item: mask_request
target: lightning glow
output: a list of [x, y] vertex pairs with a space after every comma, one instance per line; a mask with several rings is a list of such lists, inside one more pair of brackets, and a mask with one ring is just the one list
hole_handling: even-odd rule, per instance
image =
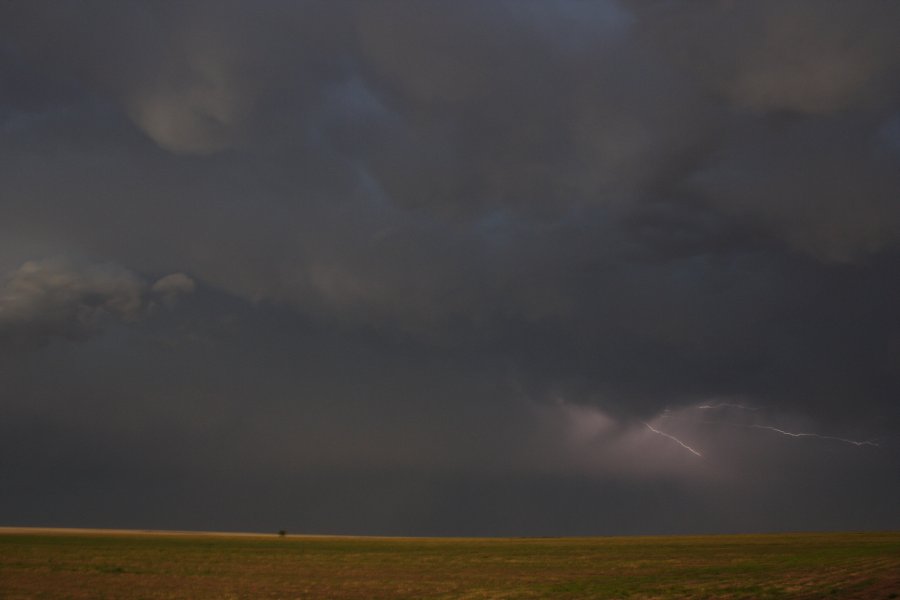
[[757, 407], [752, 407], [737, 403], [726, 403], [708, 404], [704, 404], [695, 406], [694, 408], [704, 410], [716, 409], [723, 408], [735, 408], [743, 410], [752, 411], [756, 411], [760, 409]]
[[677, 438], [667, 433], [661, 431], [653, 427], [648, 423], [644, 422], [644, 425], [653, 432], [657, 434], [668, 438], [674, 441], [698, 457], [702, 457], [702, 454], [693, 448], [683, 442]]
[[771, 426], [759, 425], [750, 425], [749, 427], [773, 431], [786, 436], [798, 438], [802, 438], [806, 437], [838, 441], [858, 446], [868, 446], [879, 447], [881, 446], [873, 441], [857, 441], [833, 436], [821, 435], [813, 433], [798, 433], [785, 431]]

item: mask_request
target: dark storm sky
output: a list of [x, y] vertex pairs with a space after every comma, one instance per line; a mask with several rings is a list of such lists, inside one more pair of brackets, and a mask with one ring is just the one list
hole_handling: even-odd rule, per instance
[[0, 524], [395, 534], [539, 535], [899, 528], [900, 483], [900, 3], [879, 0], [647, 1], [479, 0], [72, 2], [9, 0], [0, 8]]

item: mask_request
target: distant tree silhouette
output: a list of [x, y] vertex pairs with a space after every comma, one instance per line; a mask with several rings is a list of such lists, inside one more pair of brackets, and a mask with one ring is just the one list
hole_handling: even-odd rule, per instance
[[285, 537], [287, 533], [286, 530], [282, 529], [278, 531], [278, 535], [281, 537]]

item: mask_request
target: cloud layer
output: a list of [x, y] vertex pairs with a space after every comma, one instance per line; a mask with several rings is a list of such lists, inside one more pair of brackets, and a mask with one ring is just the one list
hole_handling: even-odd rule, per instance
[[[7, 2], [0, 9], [0, 323], [8, 429], [29, 431], [11, 438], [4, 473], [29, 489], [30, 473], [84, 472], [85, 496], [60, 522], [93, 512], [105, 486], [115, 487], [125, 509], [109, 518], [171, 524], [176, 509], [136, 508], [145, 483], [165, 473], [196, 498], [216, 497], [254, 478], [284, 482], [284, 494], [295, 499], [321, 485], [300, 525], [325, 530], [349, 514], [370, 515], [366, 532], [527, 532], [499, 509], [529, 489], [519, 517], [540, 532], [648, 531], [856, 527], [852, 515], [870, 511], [874, 527], [897, 527], [897, 515], [879, 501], [897, 491], [896, 398], [900, 391], [897, 263], [900, 250], [900, 6], [873, 1], [668, 2], [499, 0], [263, 3], [194, 1], [166, 4], [130, 0], [111, 3]], [[821, 445], [825, 440], [765, 438], [779, 433], [752, 425], [852, 439], [883, 439], [877, 448]], [[760, 412], [711, 415], [718, 425], [697, 423], [696, 404], [750, 404]], [[210, 526], [263, 528], [234, 501]], [[6, 513], [40, 521], [28, 508], [53, 485], [9, 499]], [[576, 512], [587, 527], [558, 516], [578, 488], [589, 498]], [[653, 430], [694, 440], [702, 460]], [[669, 520], [653, 512], [663, 495], [677, 508]], [[851, 481], [874, 494], [867, 502], [846, 491]], [[482, 503], [446, 490], [485, 490]], [[809, 473], [806, 489], [790, 480], [797, 470]], [[467, 510], [481, 515], [470, 528], [460, 523]], [[122, 465], [104, 456], [119, 447]]]
[[153, 308], [155, 297], [172, 307], [180, 294], [193, 292], [195, 283], [182, 273], [167, 275], [149, 287], [137, 276], [127, 270], [112, 264], [94, 264], [61, 258], [51, 258], [27, 262], [8, 274], [0, 289], [0, 337], [13, 336], [20, 343], [56, 336], [74, 338], [84, 337], [94, 332], [104, 317], [111, 317], [130, 322], [140, 319]]

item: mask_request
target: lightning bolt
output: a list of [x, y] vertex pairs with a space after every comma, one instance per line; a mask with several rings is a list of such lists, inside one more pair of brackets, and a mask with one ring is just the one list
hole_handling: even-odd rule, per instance
[[743, 410], [752, 411], [756, 411], [760, 409], [757, 407], [751, 407], [744, 405], [736, 403], [719, 403], [715, 404], [708, 404], [698, 405], [693, 408], [705, 410], [724, 408], [735, 408]]
[[821, 435], [813, 433], [797, 433], [785, 431], [774, 427], [761, 425], [751, 425], [748, 427], [773, 431], [786, 436], [798, 438], [807, 437], [830, 440], [838, 441], [858, 446], [866, 446], [881, 447], [873, 441], [857, 441], [833, 436]]
[[648, 423], [644, 422], [644, 425], [653, 432], [657, 434], [668, 438], [674, 441], [698, 457], [702, 457], [702, 454], [696, 450], [675, 437], [667, 433], [661, 431], [653, 427]]

